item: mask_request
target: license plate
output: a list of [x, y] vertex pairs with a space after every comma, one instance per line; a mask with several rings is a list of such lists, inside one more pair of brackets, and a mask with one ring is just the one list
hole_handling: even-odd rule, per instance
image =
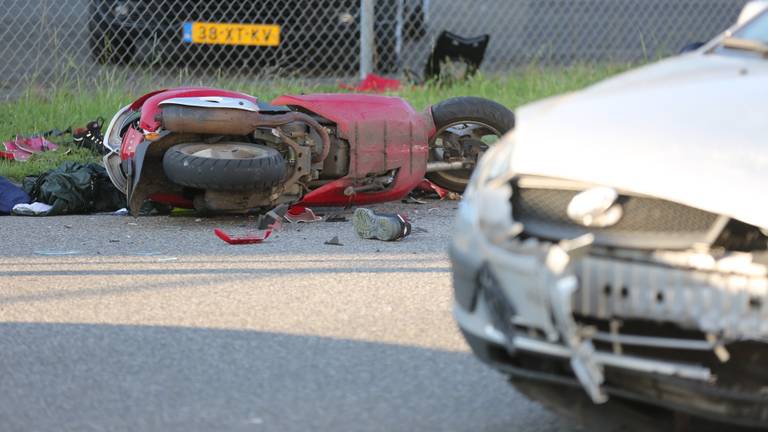
[[280, 43], [280, 25], [274, 24], [249, 24], [227, 23], [197, 22], [186, 22], [183, 26], [183, 41], [188, 43], [197, 44], [236, 45], [265, 46], [278, 46]]

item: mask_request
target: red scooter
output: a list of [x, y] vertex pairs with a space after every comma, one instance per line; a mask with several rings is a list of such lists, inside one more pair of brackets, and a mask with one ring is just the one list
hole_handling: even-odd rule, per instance
[[375, 203], [401, 199], [426, 177], [438, 185], [456, 192], [463, 190], [478, 159], [489, 145], [514, 126], [514, 117], [510, 110], [490, 100], [472, 97], [462, 97], [446, 100], [419, 113], [401, 98], [354, 94], [323, 94], [279, 97], [269, 104], [243, 93], [214, 89], [184, 87], [153, 92], [143, 96], [117, 113], [106, 130], [104, 144], [108, 151], [103, 160], [112, 182], [127, 195], [130, 212], [135, 216], [146, 200], [210, 212], [264, 212], [281, 204], [300, 204], [306, 206], [344, 206]]

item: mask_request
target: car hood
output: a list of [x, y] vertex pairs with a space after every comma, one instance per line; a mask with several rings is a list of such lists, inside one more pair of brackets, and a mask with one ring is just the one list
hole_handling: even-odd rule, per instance
[[518, 110], [511, 165], [513, 173], [562, 178], [604, 185], [674, 201], [708, 211], [729, 216], [768, 229], [768, 92], [768, 61], [754, 58], [694, 53], [673, 58], [617, 76], [581, 91], [527, 105]]

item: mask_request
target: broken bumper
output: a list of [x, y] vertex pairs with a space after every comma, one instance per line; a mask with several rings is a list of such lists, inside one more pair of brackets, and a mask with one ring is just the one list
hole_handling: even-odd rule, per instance
[[768, 289], [765, 268], [738, 259], [720, 260], [702, 253], [652, 253], [643, 258], [592, 249], [589, 236], [557, 244], [528, 240], [491, 241], [477, 226], [470, 203], [461, 203], [457, 231], [451, 250], [455, 299], [454, 314], [470, 346], [481, 359], [514, 378], [581, 386], [594, 403], [602, 403], [612, 396], [641, 401], [712, 418], [749, 425], [768, 425], [768, 375], [761, 371], [768, 358], [768, 310], [763, 303]]

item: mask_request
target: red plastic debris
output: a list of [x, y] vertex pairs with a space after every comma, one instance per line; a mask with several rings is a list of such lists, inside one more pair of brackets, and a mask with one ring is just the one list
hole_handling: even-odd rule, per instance
[[401, 83], [399, 80], [386, 78], [372, 73], [370, 73], [356, 86], [351, 86], [347, 84], [340, 84], [340, 88], [347, 90], [362, 92], [369, 92], [382, 93], [388, 91], [395, 91], [400, 89]]
[[445, 198], [451, 192], [441, 187], [426, 179], [425, 178], [422, 182], [417, 185], [415, 189], [421, 191], [431, 193], [433, 192], [437, 194], [441, 200]]
[[284, 216], [283, 216], [288, 222], [295, 223], [303, 222], [307, 223], [321, 221], [322, 217], [317, 216], [311, 209], [303, 206], [291, 206], [288, 210]]
[[13, 156], [12, 159], [19, 161], [27, 161], [33, 154], [46, 151], [55, 150], [58, 146], [51, 142], [40, 136], [32, 137], [22, 137], [18, 136], [10, 141], [5, 142], [4, 145], [6, 152], [4, 152], [2, 157], [7, 158], [6, 154], [9, 153]]
[[261, 243], [268, 238], [272, 234], [272, 229], [267, 229], [261, 234], [246, 236], [233, 237], [224, 232], [223, 230], [216, 228], [214, 231], [215, 235], [227, 243], [232, 244], [252, 244]]

